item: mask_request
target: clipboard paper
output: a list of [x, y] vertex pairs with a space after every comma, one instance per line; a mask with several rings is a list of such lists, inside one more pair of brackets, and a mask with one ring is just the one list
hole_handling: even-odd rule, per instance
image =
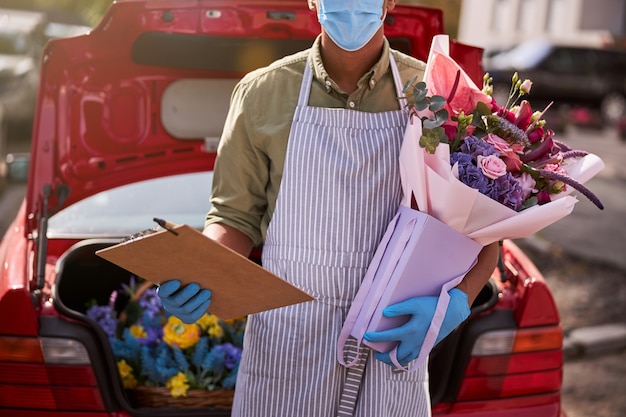
[[173, 279], [178, 279], [184, 284], [195, 282], [213, 292], [209, 311], [223, 319], [232, 319], [263, 311], [312, 300], [313, 297], [241, 255], [207, 237], [197, 230], [187, 225], [176, 225], [169, 230], [164, 230], [96, 251], [96, 255], [142, 278], [157, 284]]

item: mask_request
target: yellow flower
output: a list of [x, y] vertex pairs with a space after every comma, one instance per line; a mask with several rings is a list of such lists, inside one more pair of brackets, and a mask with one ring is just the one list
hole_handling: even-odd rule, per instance
[[200, 328], [194, 324], [184, 324], [181, 320], [174, 316], [170, 316], [163, 330], [163, 341], [170, 346], [176, 345], [181, 349], [185, 349], [194, 345], [200, 340]]
[[122, 379], [123, 384], [124, 388], [131, 389], [136, 387], [138, 382], [132, 372], [133, 370], [131, 366], [127, 364], [123, 359], [117, 362], [118, 371]]
[[147, 337], [147, 334], [141, 325], [131, 325], [129, 329], [131, 335], [137, 339], [143, 339]]
[[244, 322], [246, 319], [246, 317], [239, 317], [241, 318], [237, 318], [227, 319], [224, 321], [227, 325], [235, 327], [241, 322]]
[[222, 327], [218, 324], [219, 325], [215, 325], [208, 328], [207, 333], [208, 333], [210, 337], [218, 339], [223, 337], [224, 333], [224, 331]]
[[178, 374], [168, 380], [166, 384], [166, 388], [170, 390], [172, 396], [177, 397], [186, 396], [189, 386], [187, 378], [183, 372], [179, 372]]
[[198, 326], [199, 325], [205, 330], [210, 327], [219, 324], [219, 318], [216, 316], [212, 314], [204, 314], [197, 322]]

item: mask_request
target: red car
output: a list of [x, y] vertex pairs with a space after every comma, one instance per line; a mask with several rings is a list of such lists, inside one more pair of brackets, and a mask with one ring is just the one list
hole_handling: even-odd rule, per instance
[[[320, 28], [315, 15], [307, 9], [305, 1], [217, 0], [124, 0], [113, 3], [99, 25], [90, 34], [50, 42], [44, 50], [26, 198], [0, 246], [0, 414], [4, 417], [88, 417], [228, 415], [227, 411], [216, 409], [151, 409], [138, 407], [123, 389], [106, 335], [85, 313], [87, 302], [94, 298], [105, 302], [110, 293], [130, 278], [128, 273], [96, 256], [95, 251], [116, 243], [125, 236], [150, 227], [154, 216], [202, 228], [206, 211], [216, 147], [234, 84], [244, 73], [310, 45]], [[500, 265], [474, 304], [470, 319], [432, 352], [430, 363], [432, 407], [434, 415], [479, 417], [563, 417], [559, 398], [562, 379], [562, 330], [555, 302], [539, 271], [512, 242], [505, 241]], [[432, 36], [444, 31], [441, 11], [413, 6], [398, 6], [386, 17], [385, 30], [393, 47], [425, 60]], [[481, 50], [453, 43], [452, 54], [475, 79], [481, 79]]]

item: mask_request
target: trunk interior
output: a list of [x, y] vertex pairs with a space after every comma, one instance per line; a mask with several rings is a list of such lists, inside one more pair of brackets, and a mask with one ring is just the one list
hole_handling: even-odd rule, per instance
[[[97, 256], [94, 252], [120, 242], [112, 239], [84, 240], [70, 249], [59, 259], [54, 297], [55, 306], [63, 314], [90, 324], [93, 328], [105, 352], [106, 368], [110, 370], [111, 375], [104, 376], [119, 388], [114, 391], [124, 393], [121, 382], [117, 374], [115, 361], [105, 333], [95, 322], [86, 316], [87, 307], [94, 301], [101, 305], [106, 305], [112, 292], [120, 289], [122, 284], [128, 284], [131, 280], [131, 273]], [[466, 326], [471, 326], [472, 318], [438, 345], [431, 354], [429, 367], [431, 378], [431, 394], [433, 405], [450, 395], [447, 389], [456, 386], [463, 374], [463, 369], [454, 369], [453, 360], [459, 350], [460, 337]], [[498, 291], [496, 285], [491, 280], [483, 289], [472, 307], [472, 317], [496, 305], [498, 298]], [[126, 398], [116, 398], [122, 406], [133, 408], [132, 399], [126, 394], [121, 395]], [[209, 410], [209, 415], [229, 415], [222, 410]], [[117, 298], [116, 305], [123, 304], [125, 300]], [[196, 415], [192, 410], [184, 410], [191, 415]], [[203, 415], [207, 415], [206, 408]]]

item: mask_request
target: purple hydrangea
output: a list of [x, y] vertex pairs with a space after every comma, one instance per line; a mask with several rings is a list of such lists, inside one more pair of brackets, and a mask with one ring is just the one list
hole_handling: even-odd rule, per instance
[[518, 212], [524, 202], [524, 193], [521, 185], [508, 171], [506, 174], [492, 181], [494, 186], [490, 197], [510, 208]]
[[471, 156], [472, 160], [476, 160], [478, 155], [486, 156], [493, 155], [498, 155], [497, 150], [490, 144], [486, 142], [481, 139], [474, 136], [467, 136], [463, 141], [460, 147], [460, 152]]
[[223, 349], [225, 358], [224, 361], [225, 367], [228, 369], [233, 369], [240, 361], [242, 353], [242, 349], [233, 345], [229, 343], [224, 344], [219, 346]]
[[459, 180], [470, 187], [477, 190], [483, 194], [487, 195], [491, 194], [491, 186], [490, 179], [484, 176], [481, 169], [474, 164], [473, 160], [462, 157], [458, 159], [459, 163], [458, 167], [459, 175]]
[[522, 187], [512, 175], [508, 172], [504, 175], [495, 179], [491, 179], [485, 176], [480, 167], [477, 166], [477, 156], [481, 156], [497, 155], [496, 149], [491, 145], [473, 136], [468, 136], [464, 141], [460, 148], [460, 152], [454, 152], [450, 157], [450, 161], [451, 165], [458, 163], [459, 180], [470, 187], [512, 209], [517, 211], [521, 208], [523, 201], [523, 191]]
[[101, 328], [102, 328], [109, 338], [115, 338], [118, 321], [114, 313], [113, 309], [110, 305], [102, 306], [95, 305], [89, 308], [86, 313], [88, 317], [97, 322]]
[[156, 288], [150, 288], [144, 292], [141, 296], [138, 301], [140, 307], [152, 318], [159, 316], [161, 313], [161, 303], [160, 299], [156, 293]]

